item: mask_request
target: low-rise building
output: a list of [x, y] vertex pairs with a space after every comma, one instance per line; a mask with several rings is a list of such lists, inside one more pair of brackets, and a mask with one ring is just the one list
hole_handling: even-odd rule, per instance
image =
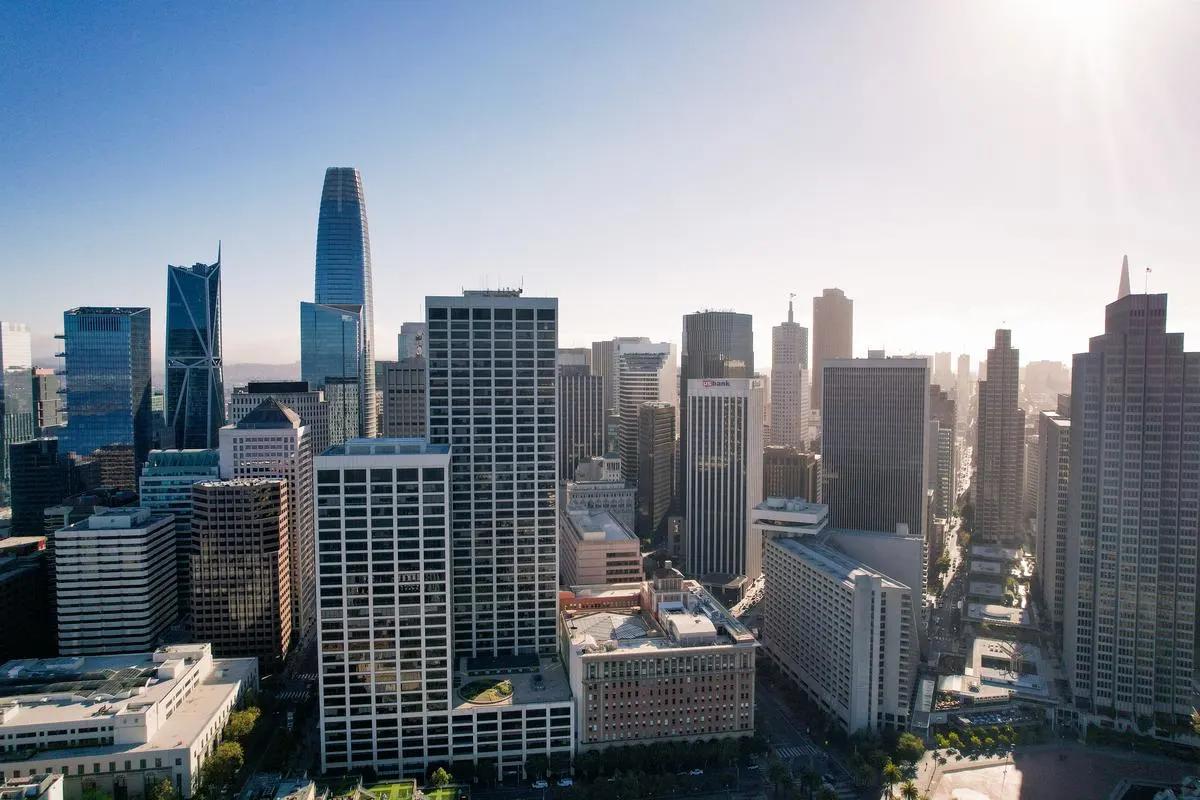
[[640, 540], [609, 511], [567, 510], [560, 515], [559, 554], [562, 584], [566, 586], [639, 582], [643, 576], [641, 563]]
[[0, 779], [7, 780], [57, 773], [63, 777], [65, 800], [79, 800], [87, 790], [97, 790], [109, 796], [141, 800], [155, 784], [169, 778], [183, 799], [193, 795], [203, 763], [217, 746], [224, 724], [246, 690], [257, 688], [258, 675], [256, 659], [214, 660], [209, 644], [187, 644], [159, 648], [154, 652], [101, 656], [9, 661], [0, 667]]
[[[565, 510], [608, 511], [631, 530], [635, 524], [636, 500], [636, 488], [619, 477], [619, 461], [615, 459], [594, 459], [589, 463], [581, 464], [577, 471], [577, 480], [564, 483], [564, 505]], [[617, 466], [618, 472], [616, 478], [612, 476], [611, 467], [599, 465], [606, 461]]]
[[695, 581], [687, 580], [668, 565], [647, 582], [579, 588], [564, 595], [560, 619], [560, 637], [577, 719], [577, 747], [583, 750], [636, 743], [748, 736], [754, 732], [754, 680], [757, 643], [748, 630]]
[[62, 774], [48, 773], [43, 775], [31, 775], [27, 777], [12, 777], [0, 782], [0, 800], [63, 800], [64, 794], [63, 788], [64, 780]]

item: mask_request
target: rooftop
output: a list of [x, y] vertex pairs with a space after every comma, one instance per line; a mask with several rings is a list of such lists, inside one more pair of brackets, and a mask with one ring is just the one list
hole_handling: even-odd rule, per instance
[[297, 413], [287, 406], [281, 403], [273, 397], [267, 397], [238, 422], [229, 427], [236, 429], [288, 429], [301, 427], [303, 423]]
[[773, 544], [786, 550], [801, 558], [830, 577], [852, 587], [856, 578], [861, 575], [878, 576], [882, 579], [884, 587], [908, 589], [906, 585], [883, 574], [856, 559], [829, 546], [809, 539], [798, 539], [785, 538], [773, 540]]
[[967, 607], [967, 618], [974, 621], [1022, 627], [1033, 627], [1032, 616], [1028, 609], [995, 604], [969, 603]]
[[608, 511], [599, 509], [568, 510], [567, 515], [571, 523], [568, 527], [578, 538], [586, 542], [604, 541], [609, 542], [638, 542], [637, 537]]
[[979, 544], [974, 544], [970, 546], [970, 554], [972, 558], [977, 558], [990, 559], [1002, 561], [1012, 561], [1017, 559], [1020, 554], [1020, 550], [1013, 548], [1007, 548], [995, 545]]
[[[485, 676], [474, 674], [470, 677], [460, 674], [455, 675], [455, 690], [452, 695], [453, 709], [464, 709], [484, 706], [502, 708], [514, 706], [570, 701], [570, 689], [562, 662], [548, 658], [539, 659], [539, 668], [536, 672], [526, 671], [505, 672], [501, 671]], [[466, 684], [489, 679], [496, 682], [509, 681], [513, 690], [510, 696], [491, 702], [472, 702], [460, 696], [457, 689]]]
[[87, 518], [64, 528], [62, 532], [93, 530], [132, 530], [152, 527], [165, 519], [173, 519], [173, 515], [166, 513], [155, 513], [150, 509], [138, 507], [122, 507], [118, 508], [104, 508], [97, 511]]
[[431, 444], [425, 438], [355, 438], [329, 448], [321, 456], [394, 455], [448, 454], [450, 450], [449, 445]]

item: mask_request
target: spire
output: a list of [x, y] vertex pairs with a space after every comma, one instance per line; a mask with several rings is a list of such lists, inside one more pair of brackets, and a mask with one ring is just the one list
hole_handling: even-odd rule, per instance
[[794, 322], [793, 307], [793, 299], [796, 295], [793, 293], [789, 295], [788, 315], [787, 322], [792, 323]]
[[1131, 293], [1129, 270], [1128, 257], [1126, 254], [1123, 259], [1117, 300], [1127, 296]]
[[218, 242], [218, 252], [216, 261], [216, 265], [220, 267], [221, 261], [221, 239]]

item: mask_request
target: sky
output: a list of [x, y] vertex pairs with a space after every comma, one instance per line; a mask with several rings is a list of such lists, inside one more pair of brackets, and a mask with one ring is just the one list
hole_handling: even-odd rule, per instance
[[764, 2], [260, 3], [22, 3], [0, 1], [0, 319], [29, 323], [38, 356], [51, 355], [64, 309], [79, 305], [150, 305], [155, 320], [154, 362], [162, 361], [167, 265], [212, 261], [222, 241], [225, 361], [283, 363], [299, 359], [298, 302], [312, 299], [316, 225], [323, 172], [330, 165], [359, 167], [365, 183], [374, 267], [377, 358], [392, 358], [401, 321], [423, 319], [423, 296], [485, 286], [522, 285], [528, 295], [560, 297], [560, 346], [631, 334], [679, 342], [682, 314], [707, 307], [753, 313], [758, 365], [770, 364], [770, 326], [783, 320], [793, 292], [798, 322], [811, 322], [811, 297], [838, 286], [855, 300], [855, 350], [985, 354], [996, 327], [1009, 327], [1024, 359], [1067, 359], [1103, 328], [1103, 305], [1115, 297], [1122, 254], [1130, 255], [1134, 288], [1170, 293], [1168, 325], [1200, 350], [1200, 2], [1010, 1], [888, 3]]

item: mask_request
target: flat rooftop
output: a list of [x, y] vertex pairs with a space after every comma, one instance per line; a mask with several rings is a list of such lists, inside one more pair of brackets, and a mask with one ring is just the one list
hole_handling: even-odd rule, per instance
[[1014, 561], [1019, 557], [1020, 551], [1015, 548], [1007, 548], [996, 545], [978, 544], [970, 545], [970, 553], [971, 557], [997, 560], [1002, 561]]
[[1007, 566], [1001, 562], [977, 560], [972, 559], [969, 572], [980, 574], [998, 576], [1003, 574], [1008, 571]]
[[632, 531], [612, 515], [609, 511], [600, 509], [581, 509], [579, 510], [570, 510], [566, 513], [572, 524], [568, 528], [584, 541], [627, 542], [635, 542], [639, 541]]
[[967, 618], [973, 621], [1015, 626], [1022, 627], [1033, 627], [1032, 617], [1028, 609], [997, 604], [968, 603]]
[[[567, 675], [561, 662], [548, 658], [541, 658], [537, 672], [522, 671], [514, 672], [499, 671], [485, 676], [476, 675], [467, 676], [456, 672], [455, 679], [456, 686], [452, 692], [452, 712], [468, 709], [491, 708], [501, 709], [524, 705], [533, 705], [569, 701], [571, 697]], [[498, 683], [506, 680], [511, 683], [513, 691], [510, 696], [494, 702], [475, 702], [464, 699], [458, 692], [459, 688], [478, 681], [494, 681]]]
[[981, 580], [971, 580], [968, 585], [968, 594], [997, 599], [1004, 597], [1004, 587], [999, 583], [991, 581]]
[[830, 577], [849, 587], [853, 586], [855, 578], [861, 575], [878, 576], [882, 579], [884, 587], [908, 589], [907, 585], [893, 579], [846, 554], [827, 545], [806, 539], [777, 539], [772, 543], [801, 558]]
[[448, 454], [450, 450], [449, 445], [431, 444], [425, 438], [355, 438], [329, 448], [322, 453], [323, 456], [392, 455]]

